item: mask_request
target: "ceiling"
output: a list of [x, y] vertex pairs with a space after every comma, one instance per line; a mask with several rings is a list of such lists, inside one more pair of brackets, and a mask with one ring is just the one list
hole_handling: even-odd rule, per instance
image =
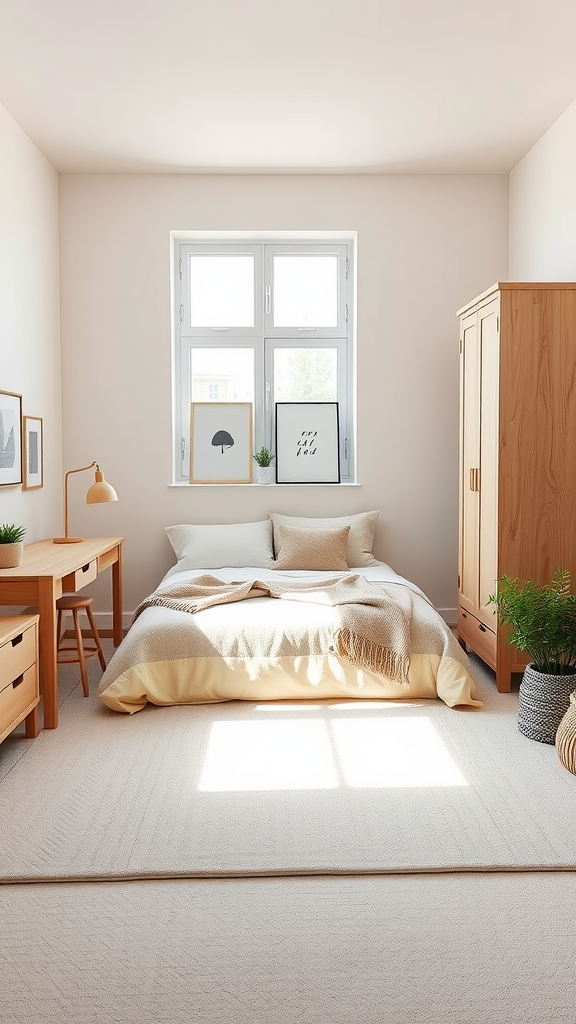
[[122, 0], [0, 0], [0, 102], [59, 172], [389, 173], [509, 172], [576, 97], [576, 2], [570, 0]]

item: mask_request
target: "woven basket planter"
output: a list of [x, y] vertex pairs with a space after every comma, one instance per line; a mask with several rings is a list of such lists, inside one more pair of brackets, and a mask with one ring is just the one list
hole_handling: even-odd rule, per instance
[[555, 743], [558, 756], [561, 762], [572, 774], [576, 775], [576, 693], [572, 693], [570, 697], [570, 703], [568, 709], [561, 720], [557, 730]]
[[554, 744], [558, 728], [562, 719], [569, 707], [571, 694], [576, 690], [576, 674], [566, 675], [547, 674], [537, 671], [531, 663], [525, 669], [520, 686], [518, 712], [518, 727], [521, 733], [529, 738], [540, 742]]
[[0, 568], [8, 568], [17, 567], [21, 561], [24, 547], [23, 542], [16, 542], [14, 543], [4, 543], [0, 544]]

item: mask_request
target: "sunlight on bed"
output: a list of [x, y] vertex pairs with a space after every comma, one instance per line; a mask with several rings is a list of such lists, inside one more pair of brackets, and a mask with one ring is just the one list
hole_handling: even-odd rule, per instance
[[214, 722], [197, 789], [209, 792], [334, 789], [342, 785], [359, 788], [464, 787], [468, 783], [430, 719], [424, 715], [406, 718], [395, 716], [375, 719], [341, 719], [330, 721], [286, 719], [277, 721], [249, 720], [238, 722]]

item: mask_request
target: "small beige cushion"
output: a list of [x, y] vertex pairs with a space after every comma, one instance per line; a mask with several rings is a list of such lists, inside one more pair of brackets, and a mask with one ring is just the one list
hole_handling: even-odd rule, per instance
[[350, 527], [348, 541], [347, 562], [349, 567], [361, 567], [378, 564], [372, 553], [373, 541], [379, 515], [378, 510], [337, 517], [301, 517], [285, 515], [272, 512], [268, 514], [274, 525], [274, 544], [276, 557], [278, 557], [280, 545], [279, 527], [283, 525], [297, 527], [318, 529]]
[[279, 527], [280, 539], [280, 549], [278, 559], [271, 568], [283, 570], [348, 571], [346, 556], [350, 527], [322, 529], [310, 529], [283, 525]]

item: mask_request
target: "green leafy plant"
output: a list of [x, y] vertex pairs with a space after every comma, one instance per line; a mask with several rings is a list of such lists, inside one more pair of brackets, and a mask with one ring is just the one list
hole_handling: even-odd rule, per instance
[[570, 591], [570, 572], [558, 568], [553, 574], [551, 582], [541, 586], [530, 580], [521, 585], [518, 579], [513, 579], [505, 574], [497, 581], [497, 592], [489, 596], [489, 602], [496, 605], [495, 611], [500, 623], [513, 626], [514, 630], [510, 635], [510, 642], [529, 654], [534, 668], [539, 672], [555, 675], [566, 675], [576, 673], [576, 598]]
[[253, 457], [258, 466], [263, 467], [267, 467], [271, 466], [276, 456], [266, 447], [262, 447], [260, 450], [253, 454]]
[[4, 544], [19, 543], [23, 540], [26, 530], [24, 527], [17, 526], [14, 524], [0, 524], [0, 543]]

